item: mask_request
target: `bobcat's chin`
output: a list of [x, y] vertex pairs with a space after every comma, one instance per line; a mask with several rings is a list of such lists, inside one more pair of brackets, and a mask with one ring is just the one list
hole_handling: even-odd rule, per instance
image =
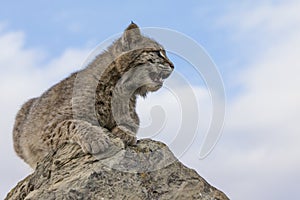
[[138, 95], [144, 97], [146, 97], [149, 92], [154, 92], [158, 90], [162, 87], [162, 84], [150, 84], [143, 86], [139, 88], [135, 91], [135, 95], [137, 96]]

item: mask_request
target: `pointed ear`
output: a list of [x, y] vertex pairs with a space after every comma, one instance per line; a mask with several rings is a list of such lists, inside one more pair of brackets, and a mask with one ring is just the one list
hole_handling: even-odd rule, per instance
[[131, 22], [131, 23], [125, 30], [122, 36], [122, 42], [123, 46], [129, 47], [130, 49], [131, 44], [132, 44], [140, 40], [141, 36], [140, 30], [138, 26], [133, 22]]

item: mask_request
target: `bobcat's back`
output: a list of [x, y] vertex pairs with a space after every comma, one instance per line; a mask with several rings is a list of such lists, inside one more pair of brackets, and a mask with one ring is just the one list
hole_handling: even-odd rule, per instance
[[29, 114], [32, 107], [32, 106], [37, 98], [34, 98], [27, 101], [18, 112], [16, 117], [14, 126], [13, 131], [13, 141], [15, 141], [14, 144], [14, 148], [17, 154], [23, 159], [24, 159], [21, 148], [20, 139], [21, 135], [22, 135], [24, 123], [26, 122], [26, 119]]

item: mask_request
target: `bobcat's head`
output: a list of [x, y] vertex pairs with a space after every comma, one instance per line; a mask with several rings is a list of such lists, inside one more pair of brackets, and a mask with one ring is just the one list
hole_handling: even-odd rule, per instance
[[122, 51], [121, 56], [124, 63], [130, 63], [128, 68], [119, 81], [118, 85], [122, 85], [124, 90], [124, 85], [128, 91], [130, 90], [134, 95], [139, 94], [137, 95], [146, 96], [147, 92], [152, 92], [157, 90], [162, 87], [164, 80], [171, 74], [174, 69], [173, 63], [169, 60], [163, 47], [158, 43], [152, 39], [141, 35], [140, 31], [137, 25], [133, 23], [131, 23], [128, 28], [124, 31], [123, 36], [116, 43], [115, 47], [117, 51]]

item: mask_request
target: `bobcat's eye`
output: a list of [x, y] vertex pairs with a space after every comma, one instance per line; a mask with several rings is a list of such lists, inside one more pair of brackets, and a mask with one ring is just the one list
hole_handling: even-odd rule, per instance
[[158, 52], [158, 55], [163, 58], [166, 58], [166, 56], [165, 52], [162, 50]]

